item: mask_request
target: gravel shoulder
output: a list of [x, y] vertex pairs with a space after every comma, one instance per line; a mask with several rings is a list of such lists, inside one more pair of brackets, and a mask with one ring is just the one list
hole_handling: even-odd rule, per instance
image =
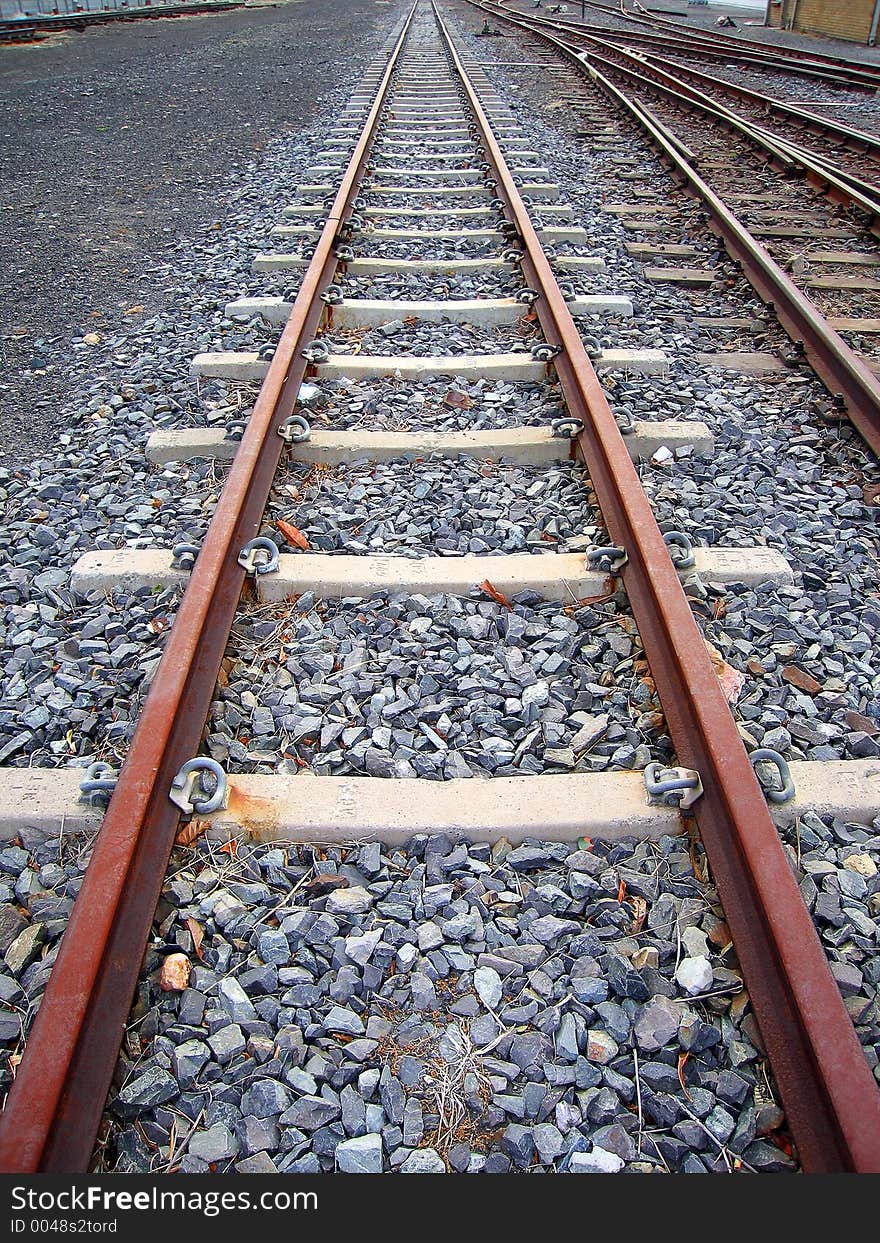
[[0, 48], [0, 185], [0, 273], [0, 411], [6, 434], [2, 453], [10, 462], [31, 459], [66, 423], [61, 406], [75, 375], [88, 376], [88, 351], [72, 366], [69, 343], [87, 333], [119, 332], [166, 305], [168, 290], [158, 265], [195, 230], [213, 220], [223, 189], [272, 136], [300, 134], [325, 108], [329, 89], [357, 77], [379, 28], [390, 29], [394, 6], [379, 0], [342, 0], [331, 7], [316, 0], [296, 0], [277, 6], [192, 18], [112, 25], [34, 45]]

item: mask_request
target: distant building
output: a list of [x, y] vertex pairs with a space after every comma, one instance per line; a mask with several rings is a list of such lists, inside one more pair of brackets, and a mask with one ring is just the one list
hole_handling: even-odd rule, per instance
[[767, 25], [803, 33], [824, 36], [873, 45], [877, 38], [880, 15], [880, 0], [769, 0], [767, 10]]

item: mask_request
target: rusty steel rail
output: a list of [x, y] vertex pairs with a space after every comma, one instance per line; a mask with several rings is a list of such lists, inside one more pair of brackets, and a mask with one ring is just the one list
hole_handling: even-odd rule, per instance
[[[573, 37], [601, 50], [588, 52], [590, 64], [621, 75], [635, 86], [647, 85], [677, 106], [698, 110], [726, 128], [732, 129], [780, 168], [800, 172], [827, 197], [837, 203], [858, 208], [867, 218], [866, 228], [880, 236], [880, 189], [833, 167], [827, 159], [800, 145], [779, 137], [770, 130], [741, 116], [732, 109], [641, 56], [584, 32], [579, 32]], [[528, 17], [527, 25], [546, 27], [555, 32], [560, 32], [560, 24], [550, 19]], [[569, 52], [582, 51], [569, 41], [569, 33], [566, 28], [566, 38], [560, 41]], [[497, 3], [497, 10], [508, 10], [508, 4]], [[624, 63], [613, 60], [614, 55]]]
[[[803, 293], [690, 163], [686, 147], [664, 126], [659, 125], [644, 106], [626, 94], [593, 64], [591, 58], [555, 35], [525, 19], [513, 18], [499, 5], [480, 0], [466, 2], [545, 41], [597, 85], [641, 127], [675, 177], [707, 208], [711, 226], [758, 295], [775, 313], [780, 324], [833, 396], [842, 401], [851, 422], [876, 455], [880, 458], [880, 381], [828, 322], [811, 299]], [[784, 154], [787, 144], [779, 144]]]
[[[791, 45], [765, 43], [731, 34], [719, 34], [710, 29], [698, 29], [659, 13], [650, 12], [637, 3], [636, 8], [646, 16], [638, 17], [635, 11], [627, 12], [626, 17], [652, 28], [670, 29], [679, 38], [689, 40], [696, 35], [703, 44], [713, 44], [730, 57], [731, 46], [735, 49], [734, 58], [738, 58], [739, 51], [764, 53], [777, 56], [786, 65], [794, 60], [836, 68], [845, 76], [849, 71], [875, 78], [880, 85], [880, 67], [871, 63]], [[585, 0], [589, 7], [602, 8], [608, 7], [591, 0]]]
[[442, 21], [449, 54], [471, 106], [506, 211], [521, 237], [523, 278], [542, 295], [534, 306], [547, 341], [562, 348], [553, 363], [570, 412], [585, 424], [576, 441], [613, 541], [628, 555], [621, 575], [680, 763], [700, 772], [704, 792], [693, 809], [803, 1166], [810, 1171], [880, 1171], [880, 1096], [784, 850], [668, 550], [602, 388], [487, 117]]
[[413, 5], [393, 49], [255, 405], [177, 614], [105, 817], [0, 1122], [0, 1169], [4, 1172], [74, 1172], [87, 1170], [108, 1092], [180, 814], [168, 797], [172, 780], [183, 763], [198, 752], [217, 676], [246, 576], [237, 559], [242, 546], [257, 534], [284, 443], [277, 431], [294, 409], [307, 364], [302, 351], [317, 329], [325, 308], [319, 294], [331, 282], [338, 262], [334, 248], [341, 224], [349, 215], [375, 137], [382, 107], [412, 20]]
[[[820, 136], [829, 137], [857, 153], [868, 155], [875, 159], [880, 159], [880, 136], [837, 122], [833, 118], [814, 114], [799, 105], [791, 104], [786, 101], [677, 61], [666, 58], [666, 63], [676, 75], [697, 80], [712, 88], [756, 106], [768, 114], [777, 114], [801, 128]], [[656, 60], [655, 54], [641, 53], [650, 62]]]
[[[653, 13], [643, 17], [634, 13], [586, 0], [587, 7], [629, 20], [630, 29], [589, 25], [571, 17], [558, 19], [560, 25], [572, 30], [592, 30], [614, 39], [644, 43], [664, 51], [675, 50], [683, 54], [752, 65], [758, 68], [825, 80], [840, 87], [842, 78], [848, 87], [864, 91], [880, 90], [880, 68], [848, 59], [790, 47], [781, 47], [687, 26]], [[532, 17], [514, 10], [516, 16]], [[637, 31], [635, 25], [648, 28]]]

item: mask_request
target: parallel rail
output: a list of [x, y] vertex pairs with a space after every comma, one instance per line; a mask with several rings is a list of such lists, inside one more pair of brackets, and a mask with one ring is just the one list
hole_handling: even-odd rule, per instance
[[[759, 69], [783, 72], [825, 81], [838, 85], [843, 81], [851, 88], [874, 92], [880, 88], [880, 68], [848, 59], [790, 47], [774, 47], [732, 35], [719, 35], [682, 24], [656, 14], [638, 15], [632, 12], [586, 0], [587, 7], [629, 22], [631, 28], [597, 27], [592, 23], [586, 24], [573, 18], [561, 19], [559, 24], [573, 30], [588, 29], [615, 39], [641, 43], [681, 54], [752, 65]], [[639, 25], [648, 30], [636, 30]]]
[[185, 3], [172, 4], [142, 5], [132, 9], [97, 12], [86, 11], [73, 13], [40, 16], [34, 15], [19, 19], [0, 19], [0, 44], [33, 41], [47, 37], [54, 33], [73, 31], [81, 32], [91, 26], [102, 25], [107, 23], [201, 15], [206, 13], [244, 8], [247, 0], [186, 0]]
[[[435, 5], [435, 17], [507, 219], [521, 250], [522, 274], [539, 296], [534, 308], [547, 342], [560, 348], [553, 365], [571, 414], [583, 422], [575, 447], [585, 462], [609, 533], [627, 556], [621, 574], [680, 762], [699, 770], [705, 792], [695, 805], [696, 818], [803, 1164], [809, 1170], [880, 1170], [880, 1098], [837, 988], [650, 504], [502, 150], [455, 44]], [[0, 1124], [0, 1168], [10, 1172], [81, 1170], [88, 1165], [180, 813], [167, 797], [175, 772], [198, 749], [221, 660], [244, 582], [237, 551], [258, 531], [283, 446], [276, 432], [294, 408], [306, 365], [302, 349], [323, 322], [322, 294], [338, 267], [336, 245], [352, 207], [376, 134], [380, 116], [415, 10], [413, 6], [392, 52], [249, 422], [171, 632], [106, 816]], [[673, 157], [676, 146], [655, 129]]]

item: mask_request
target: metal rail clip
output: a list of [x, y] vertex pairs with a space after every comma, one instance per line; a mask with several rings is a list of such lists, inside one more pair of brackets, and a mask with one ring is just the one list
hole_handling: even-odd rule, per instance
[[326, 362], [330, 356], [330, 349], [328, 344], [324, 340], [316, 339], [307, 344], [302, 352], [302, 356], [310, 363], [317, 364]]
[[200, 546], [193, 543], [182, 542], [173, 546], [172, 551], [172, 565], [185, 570], [191, 570], [200, 551]]
[[227, 423], [224, 434], [224, 440], [235, 442], [241, 441], [248, 422], [248, 418], [236, 418]]
[[322, 301], [329, 306], [336, 306], [342, 304], [343, 300], [343, 291], [341, 286], [337, 284], [331, 284], [320, 295]]
[[257, 575], [263, 575], [277, 571], [279, 566], [279, 549], [273, 540], [267, 537], [257, 537], [244, 546], [238, 557], [238, 564], [245, 568], [248, 574]]
[[670, 556], [675, 566], [679, 569], [691, 568], [695, 563], [694, 547], [689, 537], [685, 532], [678, 530], [673, 530], [665, 533], [663, 539], [670, 551]]
[[589, 550], [586, 555], [586, 563], [593, 568], [605, 568], [610, 574], [615, 575], [627, 564], [628, 556], [625, 549], [615, 546], [601, 546]]
[[634, 433], [636, 429], [635, 417], [631, 407], [625, 405], [614, 408], [613, 414], [622, 435], [626, 436]]
[[288, 445], [306, 442], [311, 438], [311, 428], [307, 419], [300, 415], [291, 415], [278, 427], [277, 433]]
[[687, 810], [704, 793], [700, 775], [696, 770], [679, 767], [665, 768], [657, 762], [650, 762], [643, 771], [649, 801], [660, 801], [672, 805], [677, 805], [680, 810]]
[[80, 783], [81, 797], [91, 802], [98, 801], [108, 801], [114, 790], [117, 780], [117, 776], [114, 769], [104, 762], [96, 761], [88, 766]]
[[185, 762], [174, 778], [169, 793], [169, 799], [186, 814], [206, 815], [225, 807], [228, 802], [229, 789], [226, 774], [218, 762], [209, 757], [196, 757]]
[[[768, 800], [777, 804], [787, 803], [795, 796], [795, 786], [788, 763], [780, 753], [770, 748], [759, 748], [750, 753], [749, 757], [759, 782]], [[775, 766], [778, 774], [779, 785], [775, 785], [763, 778], [759, 766], [763, 764], [771, 764]]]
[[570, 416], [562, 416], [551, 421], [552, 437], [561, 439], [568, 438], [572, 439], [578, 436], [584, 429], [584, 423], [582, 419]]

